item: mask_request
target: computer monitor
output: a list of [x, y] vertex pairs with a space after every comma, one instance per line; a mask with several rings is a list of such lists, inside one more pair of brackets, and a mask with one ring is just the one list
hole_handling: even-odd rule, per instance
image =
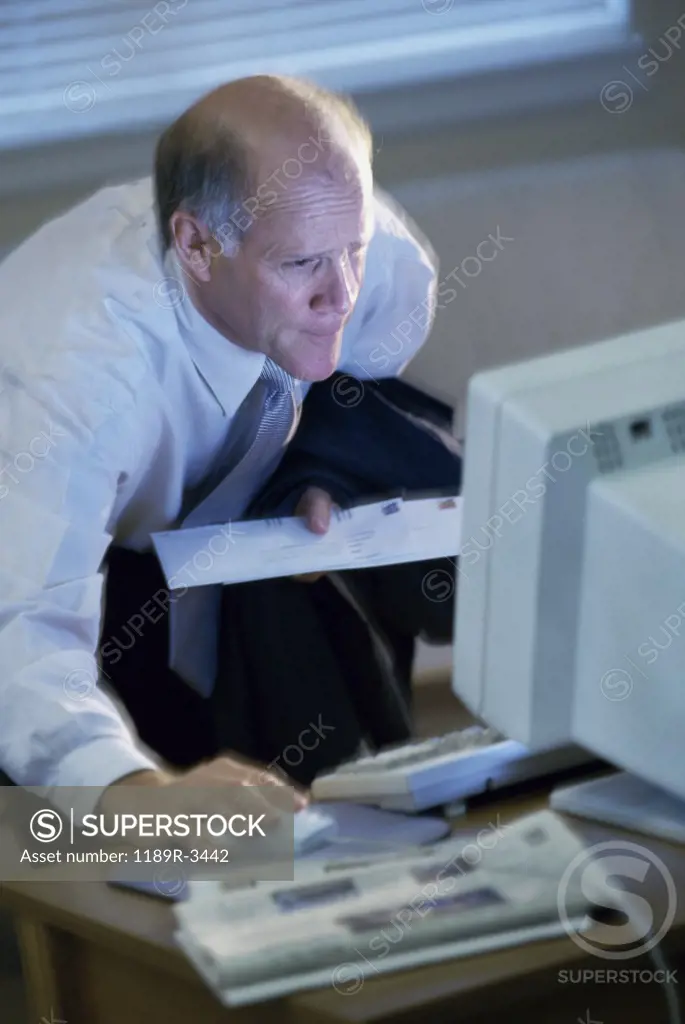
[[682, 736], [685, 708], [685, 320], [478, 374], [471, 379], [467, 398], [461, 551], [457, 572], [453, 690], [474, 713], [507, 736], [535, 750], [575, 743], [678, 797], [685, 798], [685, 773], [682, 766]]

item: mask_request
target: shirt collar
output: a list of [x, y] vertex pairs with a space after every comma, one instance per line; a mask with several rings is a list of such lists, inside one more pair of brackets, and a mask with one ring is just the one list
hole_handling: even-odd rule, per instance
[[198, 372], [228, 418], [233, 417], [241, 403], [258, 380], [265, 361], [264, 353], [251, 351], [234, 344], [216, 330], [201, 314], [193, 304], [186, 286], [185, 276], [173, 249], [168, 249], [164, 259], [167, 305], [176, 297], [174, 308], [179, 327], [190, 356]]

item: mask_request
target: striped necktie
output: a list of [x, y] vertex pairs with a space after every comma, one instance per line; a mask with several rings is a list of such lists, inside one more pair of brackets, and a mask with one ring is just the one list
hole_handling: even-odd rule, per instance
[[[257, 382], [238, 410], [227, 440], [205, 482], [189, 496], [181, 515], [182, 526], [193, 527], [229, 523], [242, 517], [261, 486], [275, 470], [297, 423], [298, 409], [295, 397], [295, 380], [268, 357]], [[170, 667], [203, 696], [210, 696], [216, 676], [221, 585], [191, 587], [170, 604]]]
[[[224, 524], [243, 515], [252, 498], [277, 465], [296, 423], [297, 407], [294, 395], [295, 380], [270, 359], [267, 359], [257, 382], [238, 411], [227, 442], [218, 459], [216, 466], [198, 492], [191, 495], [181, 525], [198, 526], [219, 523]], [[242, 440], [243, 451], [236, 457], [236, 449], [240, 450]]]

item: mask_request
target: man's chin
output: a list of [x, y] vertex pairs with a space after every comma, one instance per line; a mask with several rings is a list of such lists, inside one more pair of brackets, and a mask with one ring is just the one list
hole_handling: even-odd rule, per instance
[[324, 371], [322, 370], [317, 372], [310, 370], [306, 370], [298, 374], [297, 376], [300, 380], [313, 383], [328, 379], [335, 371], [335, 366]]
[[291, 374], [298, 379], [309, 382], [315, 382], [324, 380], [331, 376], [336, 370], [340, 356], [341, 346], [341, 337], [332, 343], [320, 344], [315, 340], [313, 344], [309, 338], [301, 347], [288, 361], [290, 365], [286, 367]]

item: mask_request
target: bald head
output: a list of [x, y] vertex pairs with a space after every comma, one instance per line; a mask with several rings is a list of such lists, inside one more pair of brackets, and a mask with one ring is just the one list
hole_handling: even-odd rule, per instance
[[238, 245], [257, 216], [264, 216], [288, 200], [287, 193], [303, 176], [315, 175], [323, 179], [352, 181], [371, 172], [372, 146], [371, 131], [351, 101], [307, 81], [283, 76], [260, 75], [231, 81], [202, 97], [167, 129], [158, 142], [155, 158], [156, 201], [164, 247], [172, 245], [171, 218], [177, 209], [197, 216], [225, 247], [228, 239]]
[[361, 144], [370, 158], [370, 134], [360, 115], [346, 99], [304, 80], [282, 76], [261, 75], [239, 79], [221, 86], [200, 99], [184, 116], [201, 128], [216, 133], [226, 130], [240, 137], [249, 150], [257, 154], [273, 143], [289, 143], [315, 135], [324, 134], [335, 147], [344, 148]]

